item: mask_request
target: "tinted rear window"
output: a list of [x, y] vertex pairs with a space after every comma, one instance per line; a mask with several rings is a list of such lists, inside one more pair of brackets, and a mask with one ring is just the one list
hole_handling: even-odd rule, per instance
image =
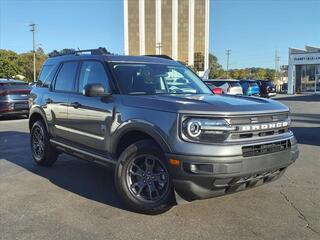
[[229, 82], [230, 86], [233, 87], [241, 87], [240, 83], [236, 82]]
[[9, 99], [14, 100], [19, 100], [23, 99], [24, 100], [28, 98], [28, 94], [30, 93], [31, 87], [25, 83], [0, 83], [0, 100], [5, 100]]
[[55, 84], [55, 90], [62, 91], [66, 91], [70, 92], [74, 91], [74, 87], [76, 71], [77, 71], [78, 62], [67, 62], [63, 64], [57, 76]]

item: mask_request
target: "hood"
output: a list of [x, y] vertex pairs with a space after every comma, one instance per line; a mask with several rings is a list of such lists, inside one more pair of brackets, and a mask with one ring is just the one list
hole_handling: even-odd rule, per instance
[[128, 106], [132, 107], [145, 108], [162, 111], [182, 113], [205, 114], [218, 114], [225, 115], [258, 113], [277, 112], [289, 111], [289, 108], [277, 101], [256, 97], [252, 97], [228, 95], [218, 95], [204, 94], [200, 95], [182, 94], [170, 94], [166, 95], [138, 95], [133, 96], [127, 95], [123, 97], [123, 103]]

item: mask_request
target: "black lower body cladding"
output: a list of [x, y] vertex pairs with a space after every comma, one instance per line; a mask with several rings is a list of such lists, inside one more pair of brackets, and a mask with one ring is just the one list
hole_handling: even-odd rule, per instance
[[246, 157], [242, 156], [219, 157], [207, 156], [187, 156], [183, 155], [167, 154], [167, 159], [176, 159], [180, 160], [180, 166], [170, 166], [169, 170], [172, 177], [175, 190], [179, 196], [188, 201], [210, 198], [239, 191], [273, 181], [282, 176], [288, 166], [294, 162], [298, 157], [299, 153], [297, 144], [292, 144], [289, 148], [274, 152], [262, 155]]

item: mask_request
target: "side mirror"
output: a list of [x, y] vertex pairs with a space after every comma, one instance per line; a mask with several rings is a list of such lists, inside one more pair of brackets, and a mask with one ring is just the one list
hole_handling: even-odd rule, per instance
[[87, 84], [83, 89], [83, 94], [84, 96], [93, 97], [104, 97], [109, 96], [112, 94], [104, 91], [106, 90], [102, 84]]

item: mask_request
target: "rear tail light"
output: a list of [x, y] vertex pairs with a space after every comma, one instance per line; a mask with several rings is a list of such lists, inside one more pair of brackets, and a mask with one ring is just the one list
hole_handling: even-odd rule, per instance
[[212, 92], [217, 95], [221, 95], [223, 92], [221, 88], [214, 88], [213, 87]]
[[0, 91], [0, 95], [16, 94], [30, 94], [30, 90], [18, 89], [14, 90], [6, 90]]

